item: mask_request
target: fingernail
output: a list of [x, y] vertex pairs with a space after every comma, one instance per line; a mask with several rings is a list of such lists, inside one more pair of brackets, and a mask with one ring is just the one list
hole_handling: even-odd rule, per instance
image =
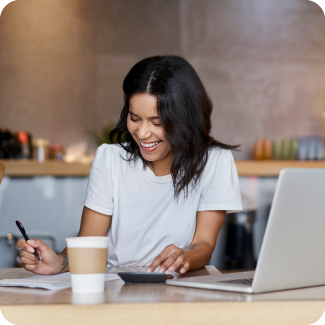
[[181, 273], [185, 273], [186, 270], [185, 269], [181, 269], [180, 272]]
[[28, 251], [31, 253], [35, 252], [33, 251], [35, 250], [31, 247], [27, 249], [29, 250]]
[[174, 271], [174, 267], [173, 266], [168, 269], [169, 272], [173, 272]]
[[166, 271], [162, 268], [160, 268], [159, 271], [159, 273], [164, 273]]
[[148, 268], [146, 272], [148, 272], [148, 273], [153, 271], [150, 269], [152, 268]]
[[29, 240], [27, 241], [33, 244], [35, 244], [35, 241], [33, 240]]

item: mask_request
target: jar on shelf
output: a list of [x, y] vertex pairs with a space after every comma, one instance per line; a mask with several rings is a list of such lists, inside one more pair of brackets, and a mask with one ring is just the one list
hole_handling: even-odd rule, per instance
[[50, 143], [48, 139], [35, 139], [32, 141], [33, 151], [33, 159], [37, 159], [40, 162], [45, 162], [43, 161], [49, 158], [49, 145]]
[[30, 143], [31, 137], [27, 132], [23, 131], [19, 131], [17, 134], [17, 138], [20, 144], [21, 148], [20, 157], [18, 158], [25, 159], [30, 159], [31, 157], [31, 148]]
[[49, 158], [53, 160], [62, 161], [63, 161], [64, 151], [64, 149], [62, 145], [51, 145], [49, 148]]

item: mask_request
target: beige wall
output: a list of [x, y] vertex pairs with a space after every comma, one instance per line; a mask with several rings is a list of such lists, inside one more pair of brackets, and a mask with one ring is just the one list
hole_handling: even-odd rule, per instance
[[220, 140], [229, 143], [243, 143], [242, 153], [235, 153], [236, 158], [250, 158], [253, 143], [259, 136], [285, 136], [317, 133], [317, 125], [325, 106], [325, 18], [320, 8], [314, 3], [304, 0], [98, 0], [19, 0], [9, 4], [4, 10], [0, 19], [0, 123], [14, 130], [28, 130], [36, 137], [44, 137], [66, 146], [88, 140], [86, 131], [117, 120], [122, 104], [122, 82], [125, 75], [134, 63], [146, 56], [165, 53], [182, 54], [194, 65], [202, 79], [214, 103], [213, 124], [213, 135]]

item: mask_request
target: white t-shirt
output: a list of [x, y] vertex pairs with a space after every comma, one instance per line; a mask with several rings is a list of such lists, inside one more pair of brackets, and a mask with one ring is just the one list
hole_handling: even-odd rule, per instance
[[142, 159], [131, 162], [124, 160], [127, 156], [127, 152], [120, 146], [103, 144], [98, 148], [91, 169], [84, 204], [88, 208], [103, 214], [112, 215], [112, 222], [108, 232], [109, 244], [108, 262], [112, 266], [145, 266], [150, 264], [166, 246], [173, 244], [178, 247], [185, 248], [191, 244], [196, 226], [196, 211], [225, 210], [229, 212], [242, 210], [241, 200], [237, 170], [231, 152], [216, 147], [210, 150], [208, 160], [201, 176], [200, 182], [193, 191], [190, 186], [187, 200], [181, 198], [178, 203], [174, 199], [174, 192], [171, 175], [157, 177], [148, 166], [144, 169]]

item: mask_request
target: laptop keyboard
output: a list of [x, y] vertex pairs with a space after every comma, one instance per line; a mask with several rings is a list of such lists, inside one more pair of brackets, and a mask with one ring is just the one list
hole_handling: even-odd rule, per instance
[[251, 279], [242, 279], [223, 281], [218, 281], [218, 283], [224, 283], [237, 284], [248, 285], [252, 285], [253, 279], [254, 278], [249, 278]]

